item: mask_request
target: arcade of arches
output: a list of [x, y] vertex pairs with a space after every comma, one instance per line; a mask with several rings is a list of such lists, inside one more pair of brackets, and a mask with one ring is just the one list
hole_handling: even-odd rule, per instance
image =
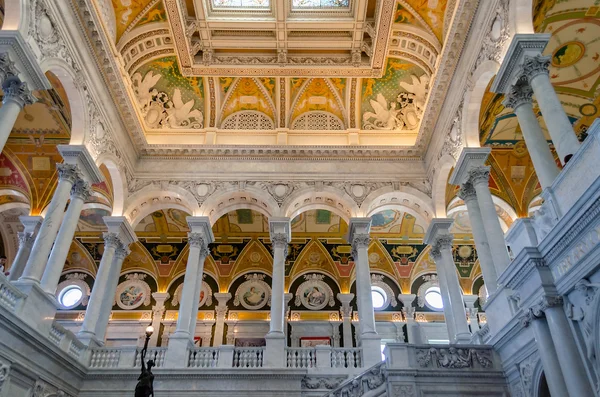
[[[11, 335], [0, 347], [0, 396], [120, 396], [134, 389], [144, 342], [156, 365], [157, 395], [238, 396], [241, 390], [268, 396], [396, 396], [476, 394], [482, 386], [495, 396], [600, 396], [600, 333], [598, 244], [600, 177], [596, 161], [600, 146], [600, 3], [592, 0], [49, 0], [0, 0], [0, 266], [1, 328]], [[216, 370], [203, 395], [178, 382], [179, 371]], [[13, 348], [43, 338], [45, 370]], [[259, 369], [253, 383], [236, 373], [241, 367]], [[439, 379], [421, 379], [418, 371], [440, 371]], [[417, 372], [409, 379], [399, 374], [408, 368]], [[465, 379], [452, 383], [447, 370]], [[232, 378], [231, 390], [218, 383]], [[451, 384], [459, 394], [441, 390]], [[279, 384], [268, 369], [278, 370]]]

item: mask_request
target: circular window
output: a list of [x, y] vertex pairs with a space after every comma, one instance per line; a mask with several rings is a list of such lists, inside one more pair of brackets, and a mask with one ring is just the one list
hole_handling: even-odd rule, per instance
[[427, 289], [425, 293], [425, 302], [431, 309], [436, 310], [442, 310], [444, 306], [442, 298], [439, 287], [435, 286]]
[[81, 301], [83, 297], [83, 292], [79, 286], [74, 285], [66, 287], [62, 290], [59, 296], [59, 301], [62, 306], [66, 308], [72, 308], [78, 305]]
[[382, 309], [385, 305], [387, 301], [387, 295], [384, 290], [380, 287], [374, 285], [371, 289], [373, 308], [376, 309]]

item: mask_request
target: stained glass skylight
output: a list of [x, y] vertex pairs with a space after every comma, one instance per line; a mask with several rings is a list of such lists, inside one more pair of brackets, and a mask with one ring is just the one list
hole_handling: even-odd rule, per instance
[[348, 8], [349, 6], [350, 0], [292, 0], [292, 8], [300, 8], [304, 9], [309, 8]]
[[263, 8], [269, 8], [270, 4], [270, 0], [212, 0], [213, 8], [247, 8], [252, 9]]

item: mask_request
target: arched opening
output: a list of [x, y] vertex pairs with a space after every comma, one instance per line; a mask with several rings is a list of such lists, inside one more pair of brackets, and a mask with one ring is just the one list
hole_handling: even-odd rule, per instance
[[543, 371], [539, 382], [537, 396], [540, 397], [551, 397], [545, 374]]

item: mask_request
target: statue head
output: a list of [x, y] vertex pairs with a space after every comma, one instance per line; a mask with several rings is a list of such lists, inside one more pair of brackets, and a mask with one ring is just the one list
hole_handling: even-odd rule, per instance
[[150, 370], [153, 366], [154, 368], [155, 364], [154, 360], [148, 360], [147, 363], [147, 369]]

